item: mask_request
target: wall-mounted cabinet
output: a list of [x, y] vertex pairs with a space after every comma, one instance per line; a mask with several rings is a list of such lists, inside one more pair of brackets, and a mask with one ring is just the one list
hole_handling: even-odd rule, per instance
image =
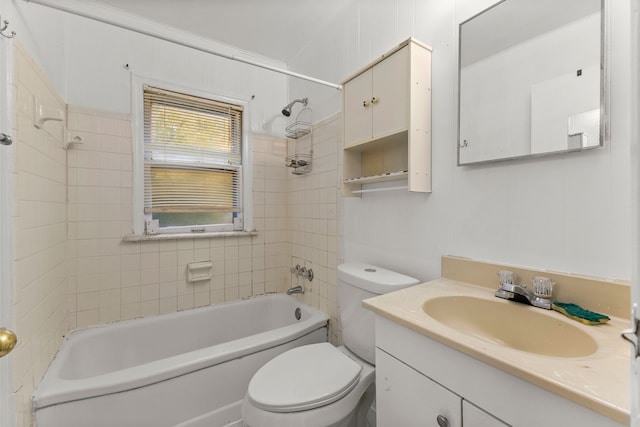
[[363, 184], [400, 179], [408, 179], [408, 191], [431, 192], [431, 48], [410, 38], [343, 82], [343, 124], [344, 128], [343, 185], [343, 196], [357, 195]]

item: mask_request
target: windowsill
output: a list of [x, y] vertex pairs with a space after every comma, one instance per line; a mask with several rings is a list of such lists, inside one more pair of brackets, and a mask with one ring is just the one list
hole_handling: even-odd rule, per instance
[[125, 242], [135, 242], [146, 241], [165, 240], [189, 239], [198, 238], [209, 238], [254, 236], [258, 234], [254, 229], [253, 231], [239, 231], [217, 232], [178, 233], [152, 234], [131, 234], [123, 236], [122, 241]]

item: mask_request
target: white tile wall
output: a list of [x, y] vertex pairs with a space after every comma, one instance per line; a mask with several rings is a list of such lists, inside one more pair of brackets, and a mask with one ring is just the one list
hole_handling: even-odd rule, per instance
[[[284, 291], [288, 285], [288, 175], [283, 163], [284, 140], [257, 135], [253, 136], [255, 225], [259, 235], [250, 237], [201, 238], [133, 243], [122, 243], [121, 236], [132, 232], [132, 148], [130, 116], [69, 106], [69, 126], [71, 134], [80, 136], [84, 142], [69, 149], [69, 202], [68, 206], [69, 228], [68, 246], [71, 265], [69, 273], [72, 290], [69, 295], [70, 312], [69, 321], [72, 328], [198, 307], [269, 292]], [[186, 282], [186, 267], [189, 262], [213, 261], [213, 276], [211, 280], [194, 284]]]
[[34, 127], [34, 98], [49, 108], [65, 109], [65, 104], [38, 67], [20, 45], [16, 43], [17, 113], [17, 134], [15, 150], [14, 180], [15, 184], [14, 201], [14, 303], [15, 331], [19, 338], [18, 345], [12, 354], [13, 388], [17, 405], [17, 426], [27, 426], [31, 424], [30, 396], [59, 346], [66, 331], [66, 259], [65, 255], [66, 233], [66, 155], [62, 146], [63, 128], [61, 123], [49, 121], [40, 130]]
[[313, 157], [312, 162], [312, 171], [306, 175], [289, 175], [289, 192], [290, 202], [288, 216], [291, 222], [290, 235], [291, 260], [288, 266], [293, 267], [297, 264], [313, 269], [314, 277], [311, 282], [301, 277], [297, 278], [291, 275], [291, 282], [295, 285], [299, 284], [304, 286], [305, 294], [300, 298], [307, 303], [329, 314], [331, 319], [330, 340], [335, 344], [341, 344], [341, 337], [337, 303], [336, 268], [342, 258], [341, 249], [342, 228], [340, 219], [341, 205], [338, 176], [341, 124], [340, 115], [335, 115], [314, 125], [312, 136]]

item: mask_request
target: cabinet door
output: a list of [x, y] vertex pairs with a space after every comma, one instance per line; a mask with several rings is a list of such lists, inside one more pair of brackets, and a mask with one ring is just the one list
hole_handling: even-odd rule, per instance
[[508, 427], [510, 426], [469, 402], [463, 399], [462, 406], [463, 421], [465, 426], [472, 427]]
[[437, 419], [440, 415], [446, 419], [440, 422], [449, 427], [461, 427], [461, 398], [395, 358], [376, 348], [376, 401], [377, 427], [416, 426], [439, 426]]
[[372, 70], [369, 69], [356, 77], [345, 84], [343, 89], [344, 103], [344, 146], [347, 147], [361, 142], [370, 140], [372, 136], [372, 112], [371, 96], [372, 84]]
[[372, 123], [373, 127], [372, 132], [374, 138], [385, 136], [406, 130], [408, 126], [409, 114], [409, 46], [405, 46], [373, 67], [372, 86], [372, 93], [371, 97], [373, 118]]

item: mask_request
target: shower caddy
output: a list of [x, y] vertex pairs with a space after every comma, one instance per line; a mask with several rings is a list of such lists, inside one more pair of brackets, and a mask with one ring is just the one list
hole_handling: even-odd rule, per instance
[[286, 166], [292, 168], [292, 174], [301, 175], [311, 172], [313, 152], [313, 137], [312, 114], [311, 108], [307, 106], [306, 97], [305, 100], [305, 106], [296, 116], [295, 121], [285, 128], [285, 134], [287, 143], [286, 150], [287, 155], [285, 161]]

